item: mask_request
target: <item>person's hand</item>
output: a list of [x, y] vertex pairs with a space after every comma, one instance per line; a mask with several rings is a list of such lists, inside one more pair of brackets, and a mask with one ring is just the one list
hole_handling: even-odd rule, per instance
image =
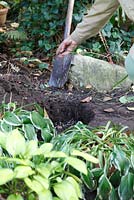
[[61, 56], [62, 56], [66, 55], [70, 53], [76, 48], [78, 44], [73, 40], [72, 41], [71, 37], [69, 37], [65, 39], [59, 46], [56, 52], [56, 55]]

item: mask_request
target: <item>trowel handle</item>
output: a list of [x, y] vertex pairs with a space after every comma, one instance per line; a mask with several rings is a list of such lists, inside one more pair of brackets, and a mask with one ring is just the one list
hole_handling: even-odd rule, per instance
[[75, 0], [69, 0], [67, 13], [65, 25], [64, 38], [65, 40], [70, 34], [71, 26], [72, 22], [72, 18], [74, 5]]

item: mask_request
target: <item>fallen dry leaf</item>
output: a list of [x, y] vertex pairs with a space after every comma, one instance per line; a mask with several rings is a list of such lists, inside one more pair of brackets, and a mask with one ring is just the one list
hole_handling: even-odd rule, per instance
[[21, 63], [25, 63], [23, 62], [27, 61], [27, 57], [21, 57], [20, 60]]
[[103, 133], [99, 132], [94, 133], [99, 136], [101, 139], [103, 137]]
[[34, 73], [34, 76], [38, 76], [37, 77], [43, 74], [42, 73], [41, 71], [36, 72], [38, 73]]
[[14, 23], [9, 24], [12, 26], [10, 27], [17, 28], [19, 27], [19, 23], [14, 22]]
[[109, 143], [108, 146], [112, 148], [114, 145], [113, 143]]
[[103, 102], [106, 102], [112, 100], [112, 98], [107, 96], [105, 96], [103, 100]]
[[108, 108], [103, 110], [105, 111], [103, 112], [106, 112], [110, 113], [116, 111], [112, 108]]
[[47, 57], [45, 57], [40, 60], [42, 61], [47, 61], [51, 58]]
[[134, 92], [134, 84], [132, 87], [132, 91]]
[[31, 68], [35, 68], [37, 66], [34, 64], [30, 63], [28, 66]]
[[44, 117], [50, 119], [48, 114], [45, 108], [44, 109]]
[[127, 130], [126, 133], [127, 136], [130, 136], [131, 132], [130, 130]]
[[134, 111], [134, 107], [127, 107], [128, 110], [133, 111]]
[[83, 103], [89, 103], [92, 99], [91, 95], [90, 97], [86, 97], [86, 98], [80, 101]]
[[21, 51], [20, 54], [23, 55], [32, 56], [33, 54], [33, 52], [31, 51]]
[[93, 88], [91, 87], [93, 86], [89, 84], [84, 88], [89, 89]]

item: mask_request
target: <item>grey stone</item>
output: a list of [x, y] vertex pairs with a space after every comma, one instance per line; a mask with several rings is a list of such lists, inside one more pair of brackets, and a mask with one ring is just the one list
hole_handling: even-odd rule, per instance
[[[97, 90], [101, 92], [108, 91], [110, 91], [117, 82], [127, 75], [125, 68], [121, 66], [108, 63], [108, 62], [93, 58], [88, 56], [76, 55], [75, 55], [72, 61], [72, 66], [69, 75], [70, 80], [72, 84], [76, 87], [86, 87], [87, 85], [91, 85]], [[124, 80], [118, 87], [129, 88], [132, 82], [129, 78], [128, 78]]]

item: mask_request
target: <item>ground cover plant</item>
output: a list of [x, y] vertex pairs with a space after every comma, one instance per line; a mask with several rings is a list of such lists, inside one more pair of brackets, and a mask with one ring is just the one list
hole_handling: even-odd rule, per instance
[[3, 104], [1, 106], [1, 111], [3, 114], [2, 118], [0, 122], [0, 130], [5, 132], [9, 132], [13, 130], [17, 127], [19, 128], [19, 129], [25, 137], [26, 139], [31, 140], [37, 139], [37, 137], [38, 137], [48, 143], [55, 134], [55, 130], [54, 126], [52, 122], [47, 116], [45, 118], [44, 116], [44, 112], [42, 108], [37, 104], [35, 104], [36, 110], [32, 111], [29, 111], [22, 108], [16, 108], [16, 104], [14, 103]]
[[[134, 176], [133, 155], [134, 157], [133, 150], [134, 146], [133, 145], [134, 138], [133, 135], [128, 135], [126, 131], [125, 132], [125, 127], [122, 129], [109, 123], [104, 127], [95, 128], [91, 129], [80, 122], [79, 121], [76, 125], [67, 130], [62, 134], [57, 136], [52, 140], [56, 148], [65, 151], [63, 152], [68, 152], [68, 147], [72, 146], [72, 148], [78, 149], [85, 152], [98, 157], [99, 161], [99, 165], [95, 165], [91, 163], [88, 164], [88, 175], [81, 175], [81, 179], [85, 184], [91, 193], [88, 194], [87, 199], [89, 199], [92, 192], [95, 191], [95, 195], [91, 199], [101, 200], [101, 199], [105, 200], [109, 199], [110, 200], [116, 200], [120, 199], [127, 200], [134, 198], [134, 193], [133, 188], [134, 184], [133, 180]], [[76, 153], [77, 155], [77, 149]]]
[[[37, 53], [41, 50], [43, 53], [47, 53], [47, 56], [51, 56], [54, 54], [54, 50], [57, 46], [57, 45], [63, 38], [64, 27], [67, 7], [67, 1], [65, 1], [61, 0], [52, 2], [53, 1], [47, 1], [43, 2], [39, 0], [34, 0], [30, 1], [9, 1], [11, 8], [10, 15], [12, 19], [12, 14], [13, 16], [13, 21], [14, 19], [14, 14], [15, 16], [15, 20], [20, 23], [19, 24], [20, 26], [18, 27], [16, 32], [11, 31], [5, 36], [11, 39], [19, 40], [17, 46], [14, 43], [14, 47], [16, 46], [16, 49], [20, 49], [20, 51], [33, 51]], [[82, 19], [83, 12], [85, 9], [85, 4], [89, 4], [89, 1], [85, 0], [82, 2], [76, 2], [75, 7], [75, 9], [73, 17], [74, 25]], [[20, 35], [17, 38], [16, 35]], [[15, 51], [15, 48], [11, 49]], [[6, 38], [4, 37], [3, 41]], [[79, 7], [81, 8], [79, 11]], [[27, 34], [27, 38], [26, 40], [26, 36]]]
[[[67, 1], [60, 0], [55, 2], [47, 1], [43, 2], [38, 0], [34, 1], [9, 1], [10, 7], [10, 16], [12, 20], [18, 23], [18, 26], [14, 26], [16, 30], [12, 30], [13, 28], [11, 25], [11, 30], [1, 31], [0, 36], [1, 43], [5, 42], [10, 40], [10, 47], [11, 52], [17, 56], [21, 55], [20, 51], [33, 51], [34, 55], [38, 55], [43, 56], [43, 54], [47, 53], [47, 57], [51, 57], [52, 58], [55, 54], [55, 50], [59, 44], [63, 39], [64, 28], [67, 6]], [[133, 24], [128, 20], [123, 11], [119, 7], [119, 9], [100, 33], [95, 37], [81, 45], [78, 51], [84, 54], [103, 59], [110, 61], [108, 57], [111, 57], [115, 63], [122, 63], [126, 54], [133, 42], [134, 35], [133, 28]], [[74, 10], [73, 19], [72, 32], [76, 24], [80, 22], [83, 16], [87, 9], [91, 6], [93, 1], [86, 1], [75, 2], [75, 6]], [[63, 8], [63, 4], [65, 5]]]
[[[50, 125], [48, 120], [44, 123], [45, 118], [41, 116], [37, 111], [36, 113], [36, 117], [30, 121], [32, 122], [31, 127], [27, 127], [27, 131], [25, 131], [24, 127], [30, 119], [30, 115], [24, 115], [30, 113], [21, 109], [17, 110], [11, 110], [16, 104], [11, 103], [7, 105], [4, 105], [4, 109], [8, 109], [8, 111], [3, 113], [1, 121], [1, 129], [4, 130], [0, 132], [0, 145], [1, 149], [0, 162], [0, 194], [9, 200], [20, 199], [38, 199], [40, 200], [45, 199], [52, 200], [57, 199], [66, 200], [75, 199], [77, 200], [83, 198], [82, 187], [82, 183], [79, 176], [77, 175], [76, 170], [80, 173], [87, 174], [87, 169], [86, 162], [81, 160], [76, 157], [83, 157], [84, 155], [84, 160], [91, 162], [98, 163], [98, 159], [88, 154], [79, 151], [75, 152], [75, 149], [70, 148], [67, 153], [60, 151], [55, 150], [52, 143], [45, 142], [46, 139], [44, 137], [44, 141], [37, 139], [38, 132], [33, 134], [34, 125], [37, 129], [41, 129], [40, 125], [43, 124]], [[46, 134], [48, 137], [48, 132], [52, 134], [51, 130], [44, 129], [44, 135]], [[70, 169], [74, 168], [74, 170]], [[54, 132], [53, 135], [54, 138]]]
[[[0, 181], [0, 187], [1, 195], [9, 200], [12, 199], [59, 199], [63, 200], [80, 199], [107, 199], [114, 200], [122, 199], [124, 200], [133, 198], [134, 159], [133, 146], [134, 136], [126, 131], [126, 127], [123, 128], [115, 126], [109, 122], [105, 127], [91, 128], [81, 122], [79, 122], [62, 133], [57, 135], [56, 130], [46, 129], [45, 128], [43, 136], [48, 135], [48, 131], [52, 136], [48, 141], [45, 137], [39, 138], [34, 136], [40, 134], [37, 131], [33, 133], [33, 128], [35, 129], [41, 130], [41, 126], [40, 113], [44, 112], [39, 106], [37, 107], [40, 112], [36, 111], [30, 111], [20, 108], [16, 108], [15, 102], [2, 105], [1, 120], [0, 143], [1, 148], [0, 163], [0, 172], [3, 178]], [[23, 125], [27, 125], [30, 121], [32, 128], [28, 128], [27, 131], [24, 131]], [[31, 121], [31, 113], [36, 112], [37, 118]], [[52, 124], [51, 120], [48, 117], [46, 123], [48, 127]], [[47, 118], [42, 116], [42, 121]], [[95, 193], [94, 198], [92, 195], [93, 191]], [[88, 196], [86, 196], [86, 191], [88, 191]], [[127, 183], [129, 187], [125, 187]], [[9, 129], [6, 128], [10, 125]]]
[[18, 130], [15, 130], [7, 134], [0, 132], [1, 143], [1, 150], [4, 153], [1, 153], [0, 160], [1, 167], [0, 170], [1, 177], [0, 184], [0, 188], [1, 194], [6, 194], [7, 199], [40, 199], [46, 199], [50, 200], [55, 199], [56, 196], [61, 199], [65, 199], [64, 195], [67, 195], [69, 199], [73, 198], [77, 200], [77, 199], [82, 198], [82, 193], [79, 184], [78, 178], [73, 175], [65, 169], [68, 168], [68, 164], [70, 165], [82, 173], [87, 174], [86, 164], [79, 159], [68, 155], [60, 151], [56, 151], [52, 150], [53, 146], [51, 143], [45, 143], [39, 146], [37, 140], [26, 141]]

